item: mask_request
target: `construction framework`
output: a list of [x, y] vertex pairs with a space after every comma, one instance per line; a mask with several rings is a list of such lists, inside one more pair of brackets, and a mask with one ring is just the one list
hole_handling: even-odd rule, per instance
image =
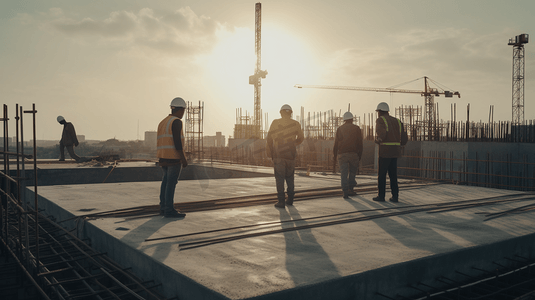
[[[362, 87], [348, 86], [311, 85], [297, 84], [293, 87], [300, 88], [336, 89], [341, 90], [366, 91], [377, 92], [402, 93], [408, 93], [419, 94], [425, 98], [425, 109], [424, 120], [422, 124], [423, 128], [424, 138], [427, 140], [436, 140], [437, 115], [436, 106], [434, 100], [435, 96], [443, 95], [447, 98], [451, 98], [455, 95], [460, 98], [460, 93], [457, 91], [453, 91], [426, 76], [407, 82], [403, 83], [393, 87], [385, 88]], [[397, 87], [424, 78], [424, 90], [420, 90], [398, 89]], [[429, 85], [431, 81], [436, 87], [435, 89]]]
[[[0, 254], [1, 258], [0, 263], [0, 294], [2, 299], [132, 299], [151, 299], [156, 300], [167, 299], [154, 289], [160, 286], [151, 281], [141, 280], [129, 271], [122, 268], [103, 254], [95, 251], [75, 234], [59, 225], [39, 210], [38, 193], [38, 172], [36, 154], [36, 117], [37, 111], [34, 103], [31, 110], [24, 111], [17, 103], [15, 118], [16, 123], [15, 152], [10, 151], [8, 106], [4, 104], [2, 117], [4, 146], [1, 152], [3, 158], [4, 170], [0, 172]], [[32, 114], [33, 148], [33, 155], [24, 155], [24, 114]], [[26, 160], [33, 162], [33, 170], [26, 172], [25, 167]], [[25, 185], [28, 180], [33, 180], [33, 191]], [[30, 200], [32, 196], [25, 194], [33, 192], [33, 207]], [[16, 164], [16, 170], [10, 170], [11, 164]]]
[[185, 144], [186, 153], [190, 155], [191, 157], [199, 159], [204, 159], [203, 144], [203, 126], [204, 106], [204, 102], [199, 101], [198, 106], [194, 106], [193, 103], [188, 101], [186, 111], [185, 134], [186, 146]]

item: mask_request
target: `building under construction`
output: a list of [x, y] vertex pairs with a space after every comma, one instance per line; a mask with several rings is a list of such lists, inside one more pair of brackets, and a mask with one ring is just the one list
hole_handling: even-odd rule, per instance
[[[495, 122], [490, 108], [488, 123], [456, 119], [456, 107], [452, 105], [449, 119], [441, 117], [433, 97], [461, 95], [457, 92], [429, 87], [425, 76], [425, 90], [376, 89], [372, 91], [418, 93], [425, 97], [423, 107], [402, 106], [391, 110], [405, 125], [409, 140], [398, 163], [400, 186], [399, 203], [372, 201], [377, 192], [377, 147], [375, 143], [375, 112], [355, 116], [354, 123], [360, 126], [365, 141], [354, 196], [344, 199], [332, 151], [336, 130], [342, 123], [342, 111], [309, 112], [303, 106], [296, 118], [304, 131], [305, 141], [298, 147], [295, 204], [282, 209], [272, 208], [277, 199], [272, 163], [266, 156], [265, 143], [267, 116], [262, 120], [260, 82], [268, 73], [260, 65], [261, 4], [255, 4], [255, 47], [257, 62], [249, 83], [254, 86], [254, 115], [237, 111], [233, 139], [229, 139], [229, 146], [204, 147], [203, 130], [204, 103], [188, 103], [185, 122], [186, 150], [191, 163], [183, 169], [177, 187], [174, 207], [188, 215], [182, 219], [163, 219], [159, 210], [162, 171], [153, 159], [131, 161], [116, 156], [94, 164], [40, 160], [35, 142], [37, 110], [34, 104], [30, 111], [16, 105], [13, 113], [4, 105], [3, 118], [3, 170], [0, 174], [0, 294], [2, 299], [259, 299], [267, 300], [294, 299], [535, 299], [535, 248], [534, 219], [535, 156], [535, 121], [523, 119], [523, 44], [527, 43], [527, 34], [509, 43], [514, 47], [519, 71], [514, 76], [516, 113], [512, 122]], [[30, 151], [24, 147], [29, 134], [35, 143]], [[15, 140], [9, 143], [9, 128], [16, 128]]]
[[[463, 298], [506, 299], [529, 299], [534, 293], [532, 265], [535, 261], [533, 247], [535, 243], [533, 210], [534, 160], [526, 155], [534, 145], [524, 140], [520, 142], [490, 141], [460, 141], [476, 138], [469, 129], [467, 137], [459, 134], [457, 141], [410, 141], [399, 164], [405, 175], [400, 178], [400, 204], [372, 202], [377, 192], [376, 176], [365, 172], [357, 176], [356, 196], [343, 199], [339, 174], [302, 168], [296, 171], [296, 193], [294, 205], [281, 210], [272, 208], [277, 199], [272, 167], [228, 161], [199, 160], [186, 167], [177, 186], [175, 208], [188, 214], [184, 219], [166, 219], [159, 215], [160, 168], [151, 161], [130, 161], [118, 159], [97, 165], [38, 160], [36, 154], [20, 148], [25, 137], [35, 135], [34, 121], [37, 113], [36, 107], [26, 111], [17, 106], [15, 117], [10, 117], [4, 107], [4, 134], [11, 125], [17, 130], [15, 147], [3, 148], [4, 168], [1, 174], [0, 237], [0, 293], [3, 299], [386, 299], [455, 299]], [[308, 141], [301, 151], [309, 151], [321, 141], [327, 143], [329, 131], [320, 124], [331, 122], [322, 112], [322, 121], [311, 121]], [[374, 161], [373, 141], [367, 138], [362, 161]], [[363, 116], [360, 123], [363, 128], [368, 122]], [[505, 157], [496, 157], [501, 152], [509, 154]]]

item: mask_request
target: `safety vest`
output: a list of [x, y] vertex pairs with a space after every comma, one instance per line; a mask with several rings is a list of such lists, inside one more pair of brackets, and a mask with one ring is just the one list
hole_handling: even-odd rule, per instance
[[[396, 146], [401, 146], [401, 142], [383, 142], [381, 145]], [[381, 116], [386, 126], [386, 130], [388, 133], [389, 129], [388, 122], [384, 116]], [[401, 122], [400, 120], [396, 118], [399, 124], [400, 134], [400, 141], [401, 141], [401, 135], [402, 131]]]
[[[179, 152], [176, 150], [173, 137], [172, 129], [172, 125], [175, 120], [179, 119], [177, 116], [170, 115], [159, 123], [158, 127], [157, 136], [157, 158], [174, 159], [180, 159]], [[182, 145], [184, 146], [184, 136], [182, 131], [181, 134]]]

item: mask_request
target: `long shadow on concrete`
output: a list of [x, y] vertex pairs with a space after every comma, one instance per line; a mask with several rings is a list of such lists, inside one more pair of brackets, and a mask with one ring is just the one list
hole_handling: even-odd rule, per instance
[[[468, 224], [466, 219], [456, 217], [451, 214], [428, 214], [424, 212], [413, 214], [401, 215], [394, 218], [392, 217], [373, 219], [373, 221], [387, 233], [409, 248], [428, 251], [435, 254], [463, 248], [468, 246], [480, 244], [482, 241], [478, 231], [492, 232], [493, 234], [503, 238], [508, 237], [512, 238], [513, 236], [506, 232], [494, 227], [486, 225], [482, 222], [477, 226]], [[376, 202], [356, 196], [345, 200], [359, 211], [365, 210], [394, 207], [406, 205], [400, 202], [396, 204], [389, 202]], [[373, 212], [364, 212], [363, 215], [371, 216], [381, 212]], [[462, 225], [472, 226], [472, 228], [467, 228]], [[361, 199], [355, 202], [354, 198]], [[450, 238], [443, 236], [447, 234]], [[398, 218], [403, 221], [395, 220]]]
[[[179, 218], [177, 219], [168, 218], [164, 218], [160, 216], [156, 216], [151, 218], [146, 222], [141, 225], [137, 226], [126, 234], [120, 240], [131, 245], [135, 248], [138, 248], [145, 239], [150, 237], [157, 231], [171, 222], [178, 222], [184, 219]], [[164, 261], [167, 257], [171, 251], [171, 247], [174, 246], [176, 251], [176, 242], [170, 241], [172, 242], [164, 242], [152, 244], [142, 247], [142, 251], [143, 250], [151, 248], [155, 248], [152, 257], [160, 261]]]
[[[317, 278], [318, 265], [321, 265], [322, 274], [324, 278], [332, 278], [341, 276], [338, 270], [322, 247], [317, 241], [309, 228], [302, 230], [284, 232], [286, 247], [286, 268], [291, 277], [296, 285], [313, 283]], [[293, 206], [288, 206], [288, 211], [279, 208], [281, 222], [282, 220], [302, 219], [297, 209]], [[290, 222], [282, 223], [282, 228], [290, 228], [309, 224], [305, 221], [299, 221], [297, 222]]]

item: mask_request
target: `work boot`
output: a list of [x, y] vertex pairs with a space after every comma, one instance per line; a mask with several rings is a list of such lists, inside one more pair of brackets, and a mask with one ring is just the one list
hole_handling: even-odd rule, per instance
[[398, 202], [398, 197], [396, 196], [394, 196], [390, 198], [389, 201], [394, 203], [398, 203], [399, 201]]
[[168, 213], [164, 213], [164, 217], [167, 218], [182, 218], [186, 216], [186, 214], [184, 213], [179, 212], [175, 210], [172, 211]]
[[275, 207], [280, 208], [285, 208], [285, 194], [283, 193], [278, 193], [277, 195], [278, 201], [275, 205]]
[[284, 200], [280, 201], [280, 199], [274, 206], [278, 208], [285, 208], [285, 204]]
[[374, 197], [373, 200], [374, 201], [380, 202], [384, 202], [385, 200], [385, 198], [384, 197], [376, 196], [378, 197]]
[[286, 205], [291, 206], [293, 206], [294, 196], [288, 196], [288, 199], [286, 201]]
[[354, 196], [358, 194], [354, 191], [354, 188], [352, 188], [348, 191], [348, 195], [350, 196]]
[[343, 197], [344, 199], [348, 199], [349, 197], [349, 191], [345, 190], [343, 192]]

